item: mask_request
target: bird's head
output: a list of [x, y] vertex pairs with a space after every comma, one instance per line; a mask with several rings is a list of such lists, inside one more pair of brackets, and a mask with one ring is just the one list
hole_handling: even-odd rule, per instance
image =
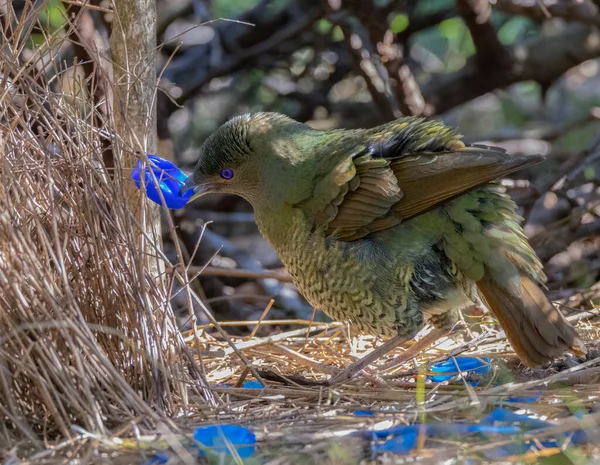
[[320, 132], [280, 114], [274, 113], [256, 113], [243, 115], [232, 119], [219, 128], [205, 141], [200, 150], [200, 156], [193, 172], [188, 178], [182, 190], [194, 189], [195, 193], [192, 199], [208, 193], [225, 193], [238, 195], [246, 199], [256, 208], [264, 207], [271, 208], [283, 202], [296, 203], [308, 194], [312, 183], [311, 162], [317, 147]]

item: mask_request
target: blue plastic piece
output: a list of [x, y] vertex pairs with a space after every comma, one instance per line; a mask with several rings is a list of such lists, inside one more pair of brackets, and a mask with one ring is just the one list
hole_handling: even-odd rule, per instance
[[[484, 374], [491, 370], [489, 358], [461, 357], [455, 357], [455, 358], [442, 362], [431, 367], [431, 372], [441, 374], [429, 376], [429, 379], [434, 382], [441, 382], [452, 378], [461, 372], [474, 372], [480, 374]], [[457, 371], [457, 364], [459, 369]]]
[[[160, 197], [159, 190], [161, 191], [167, 207], [171, 209], [178, 209], [183, 207], [189, 201], [193, 194], [193, 189], [188, 190], [182, 195], [179, 194], [180, 189], [187, 178], [187, 175], [171, 162], [155, 155], [148, 155], [149, 164], [147, 164], [144, 173], [143, 180], [148, 198], [159, 205], [163, 204]], [[137, 187], [141, 189], [142, 182], [141, 178], [142, 168], [142, 161], [140, 160], [132, 172], [132, 179]], [[158, 181], [158, 189], [151, 174], [150, 168]]]
[[[411, 452], [416, 446], [417, 439], [420, 433], [428, 438], [433, 437], [445, 437], [478, 433], [479, 434], [517, 434], [521, 432], [520, 428], [516, 426], [495, 426], [474, 424], [452, 423], [441, 423], [437, 424], [420, 424], [400, 426], [385, 430], [368, 432], [375, 441], [372, 447], [372, 452], [377, 453], [387, 452], [401, 455], [405, 455]], [[384, 439], [389, 438], [381, 444], [376, 442], [377, 439]]]
[[[551, 423], [525, 415], [517, 414], [509, 410], [501, 408], [497, 408], [481, 420], [481, 424], [493, 425], [495, 423], [499, 423], [520, 424], [522, 433], [543, 428], [551, 427], [556, 425]], [[532, 448], [528, 442], [516, 441], [515, 442], [490, 450], [484, 452], [485, 457], [492, 459], [499, 459], [510, 456], [522, 455]], [[573, 432], [559, 434], [554, 438], [550, 438], [536, 442], [544, 448], [561, 447], [562, 439], [569, 437], [569, 442], [575, 445], [585, 443], [588, 439], [586, 433], [582, 430], [577, 430]]]
[[161, 465], [165, 464], [169, 461], [169, 457], [164, 451], [158, 450], [157, 450], [152, 457], [144, 461], [141, 465]]
[[373, 416], [376, 414], [372, 411], [368, 410], [356, 410], [353, 412], [355, 416]]
[[399, 455], [407, 455], [417, 446], [418, 436], [419, 435], [418, 428], [411, 428], [406, 430], [404, 434], [394, 436], [386, 441], [382, 444], [375, 443], [372, 448], [372, 452], [376, 454], [379, 453], [391, 453]]
[[250, 389], [263, 389], [264, 387], [259, 380], [252, 380], [251, 381], [247, 381], [243, 383], [243, 388]]
[[497, 422], [514, 424], [518, 423], [524, 426], [526, 430], [533, 429], [544, 428], [554, 426], [550, 423], [539, 419], [530, 417], [526, 415], [518, 414], [503, 408], [497, 408], [490, 413], [482, 419], [481, 418], [480, 424], [487, 425], [492, 425]]
[[530, 393], [529, 391], [529, 396], [526, 395], [522, 396], [514, 396], [507, 399], [502, 402], [513, 403], [530, 403], [538, 401], [542, 396], [542, 392], [540, 391], [531, 391]]
[[[205, 448], [209, 448], [216, 453], [228, 455], [231, 454], [230, 446], [234, 448], [241, 458], [247, 458], [253, 455], [255, 451], [256, 439], [255, 434], [247, 428], [236, 425], [215, 425], [211, 426], [198, 427], [194, 432], [194, 440]], [[199, 455], [205, 455], [205, 451], [200, 448]]]
[[413, 430], [418, 432], [421, 429], [423, 433], [429, 436], [444, 436], [461, 435], [474, 433], [485, 434], [517, 434], [521, 432], [520, 428], [516, 426], [498, 426], [477, 424], [455, 423], [438, 423], [436, 424], [425, 424], [405, 425], [383, 430], [368, 432], [372, 437], [383, 439], [393, 435], [395, 436], [400, 435], [412, 434]]
[[[242, 388], [249, 389], [262, 389], [265, 387], [257, 380], [250, 380], [252, 381], [247, 381], [243, 383]], [[234, 387], [228, 384], [223, 384], [218, 387], [230, 388]]]
[[[482, 454], [489, 459], [500, 459], [505, 457], [521, 455], [532, 449], [532, 442], [518, 439], [518, 435], [534, 430], [555, 426], [551, 423], [524, 415], [517, 414], [509, 410], [497, 408], [481, 420], [479, 424], [450, 423], [405, 425], [378, 431], [364, 431], [357, 433], [373, 440], [372, 451], [375, 454], [386, 452], [401, 455], [405, 455], [411, 452], [416, 446], [419, 433], [429, 438], [436, 437], [453, 437], [471, 434], [479, 434], [485, 437], [491, 434], [511, 435], [516, 436], [512, 443], [486, 451]], [[570, 443], [580, 444], [588, 440], [586, 433], [582, 429], [574, 432], [560, 434], [555, 437], [536, 442], [535, 447], [541, 446], [546, 448], [560, 447], [564, 439], [569, 438]]]

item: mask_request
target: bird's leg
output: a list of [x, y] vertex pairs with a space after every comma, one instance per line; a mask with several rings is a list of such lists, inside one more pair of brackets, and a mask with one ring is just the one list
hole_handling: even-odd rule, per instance
[[339, 384], [350, 380], [353, 376], [361, 371], [370, 364], [384, 355], [399, 345], [413, 338], [410, 337], [397, 335], [386, 341], [380, 346], [376, 348], [371, 352], [360, 359], [351, 364], [339, 373], [328, 380], [327, 384], [332, 385]]
[[407, 362], [417, 356], [438, 340], [440, 338], [446, 335], [450, 330], [449, 326], [444, 328], [435, 328], [429, 333], [423, 337], [401, 354], [384, 365], [381, 369], [383, 371]]
[[396, 366], [407, 362], [421, 353], [438, 340], [448, 334], [456, 325], [460, 320], [460, 312], [455, 308], [441, 314], [432, 316], [427, 320], [434, 326], [433, 330], [422, 338], [400, 355], [384, 365], [381, 370], [386, 370]]

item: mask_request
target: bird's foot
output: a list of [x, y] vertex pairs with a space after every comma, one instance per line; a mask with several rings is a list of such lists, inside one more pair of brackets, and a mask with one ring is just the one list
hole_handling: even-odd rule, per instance
[[263, 378], [275, 380], [284, 382], [288, 384], [294, 384], [308, 386], [334, 386], [345, 383], [350, 381], [363, 371], [366, 375], [366, 381], [378, 386], [384, 385], [387, 383], [379, 376], [378, 372], [385, 370], [406, 362], [417, 356], [438, 339], [447, 333], [449, 329], [437, 329], [437, 328], [416, 342], [409, 348], [400, 355], [384, 365], [383, 369], [378, 369], [368, 368], [369, 365], [390, 351], [397, 346], [410, 339], [404, 336], [396, 336], [390, 339], [360, 359], [351, 364], [347, 367], [334, 374], [327, 380], [320, 381], [310, 380], [301, 376], [293, 375], [284, 376], [269, 371], [260, 373]]
[[405, 342], [409, 338], [402, 336], [395, 336], [384, 343], [363, 357], [357, 360], [345, 368], [340, 370], [332, 367], [328, 367], [328, 372], [333, 373], [329, 379], [325, 380], [311, 380], [299, 375], [282, 375], [269, 370], [259, 371], [260, 376], [264, 378], [281, 382], [292, 385], [313, 386], [328, 386], [332, 387], [338, 385], [348, 382], [355, 378], [360, 372], [365, 372], [366, 376], [366, 381], [378, 386], [387, 384], [378, 374], [378, 370], [367, 367], [372, 363], [401, 343]]
[[[407, 337], [398, 335], [388, 340], [363, 357], [331, 377], [328, 381], [328, 385], [332, 386], [344, 383], [349, 381], [355, 377], [359, 373], [366, 369], [369, 365], [399, 345], [411, 339]], [[378, 380], [376, 375], [371, 374], [370, 379], [372, 381], [376, 381], [381, 385], [382, 380]]]

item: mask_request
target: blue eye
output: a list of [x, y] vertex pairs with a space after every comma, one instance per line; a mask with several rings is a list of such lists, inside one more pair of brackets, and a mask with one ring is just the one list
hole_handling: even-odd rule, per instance
[[228, 168], [226, 168], [221, 170], [220, 175], [223, 179], [231, 179], [233, 176], [233, 170]]

